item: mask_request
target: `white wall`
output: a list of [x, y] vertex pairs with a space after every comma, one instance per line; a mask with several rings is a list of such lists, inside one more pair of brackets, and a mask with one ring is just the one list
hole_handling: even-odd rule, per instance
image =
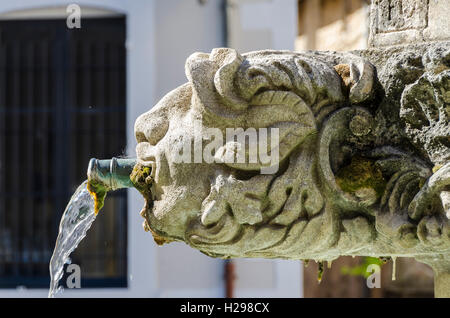
[[171, 90], [187, 81], [185, 74], [184, 67], [186, 59], [194, 52], [210, 52], [213, 48], [226, 46], [224, 35], [224, 17], [222, 0], [209, 0], [202, 6], [198, 0], [165, 0], [163, 1], [156, 1], [156, 13], [155, 22], [157, 27], [155, 47], [156, 50], [157, 68], [156, 98], [159, 99]]
[[228, 46], [235, 48], [241, 52], [246, 52], [256, 50], [270, 49], [281, 50], [293, 50], [295, 41], [297, 34], [297, 0], [227, 0], [228, 28]]

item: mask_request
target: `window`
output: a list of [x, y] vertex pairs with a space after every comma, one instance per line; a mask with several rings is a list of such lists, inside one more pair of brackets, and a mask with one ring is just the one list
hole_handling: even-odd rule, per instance
[[[56, 240], [60, 218], [71, 195], [78, 185], [85, 179], [88, 162], [91, 157], [109, 158], [123, 154], [126, 144], [126, 98], [125, 17], [83, 19], [81, 29], [67, 29], [65, 20], [28, 20], [0, 21], [0, 288], [13, 288], [17, 286], [47, 288], [49, 284], [48, 265]], [[109, 194], [105, 204], [85, 239], [72, 255], [72, 262], [81, 266], [81, 287], [126, 287], [127, 278], [127, 241], [126, 190], [120, 190]]]

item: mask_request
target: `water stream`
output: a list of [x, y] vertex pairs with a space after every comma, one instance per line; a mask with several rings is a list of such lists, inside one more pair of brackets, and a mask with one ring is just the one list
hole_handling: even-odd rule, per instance
[[50, 263], [50, 277], [51, 279], [48, 297], [53, 298], [58, 292], [62, 290], [62, 286], [58, 288], [58, 284], [63, 275], [64, 265], [70, 262], [69, 256], [86, 235], [86, 233], [91, 226], [96, 217], [94, 209], [94, 200], [89, 192], [87, 188], [87, 181], [84, 181], [77, 189], [71, 198], [62, 216], [59, 227], [59, 231], [54, 251]]

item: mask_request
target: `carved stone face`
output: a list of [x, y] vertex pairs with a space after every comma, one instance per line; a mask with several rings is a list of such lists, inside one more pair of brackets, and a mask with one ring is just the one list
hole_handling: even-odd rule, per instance
[[[340, 255], [356, 253], [366, 249], [372, 254], [380, 253], [370, 247], [376, 238], [373, 216], [379, 211], [391, 172], [377, 164], [390, 150], [373, 150], [376, 138], [375, 125], [369, 102], [373, 96], [374, 68], [359, 57], [349, 54], [327, 53], [295, 53], [275, 51], [252, 52], [242, 56], [232, 49], [214, 49], [211, 54], [197, 53], [187, 59], [186, 70], [188, 82], [169, 93], [152, 109], [138, 118], [135, 125], [138, 161], [142, 167], [152, 167], [152, 174], [145, 186], [146, 205], [142, 213], [145, 219], [144, 228], [151, 230], [157, 242], [183, 241], [209, 255], [225, 257], [264, 257], [332, 259]], [[416, 171], [407, 178], [424, 178], [430, 169], [415, 161], [406, 165]], [[260, 152], [250, 161], [252, 149], [266, 149], [265, 158]], [[227, 139], [228, 129], [236, 129], [236, 139]], [[253, 144], [249, 136], [251, 131], [256, 132], [257, 140]], [[360, 179], [356, 184], [351, 178], [355, 175]]]
[[138, 160], [144, 165], [152, 168], [152, 180], [151, 191], [153, 198], [148, 198], [153, 201], [152, 211], [146, 214], [147, 221], [154, 231], [165, 237], [180, 240], [184, 239], [187, 224], [198, 215], [202, 200], [207, 196], [209, 187], [208, 178], [211, 168], [205, 165], [198, 164], [176, 163], [174, 149], [174, 143], [182, 138], [193, 134], [192, 119], [193, 114], [191, 108], [192, 88], [190, 84], [185, 84], [171, 92], [165, 97], [149, 112], [139, 117], [135, 125], [136, 138], [138, 142], [137, 149]]

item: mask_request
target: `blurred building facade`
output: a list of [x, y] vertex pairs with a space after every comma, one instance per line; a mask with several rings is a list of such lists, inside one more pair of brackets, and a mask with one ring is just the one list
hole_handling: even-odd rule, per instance
[[368, 24], [370, 0], [298, 0], [298, 36], [295, 43], [295, 50], [326, 50], [341, 51], [367, 48], [368, 30], [369, 24]]

